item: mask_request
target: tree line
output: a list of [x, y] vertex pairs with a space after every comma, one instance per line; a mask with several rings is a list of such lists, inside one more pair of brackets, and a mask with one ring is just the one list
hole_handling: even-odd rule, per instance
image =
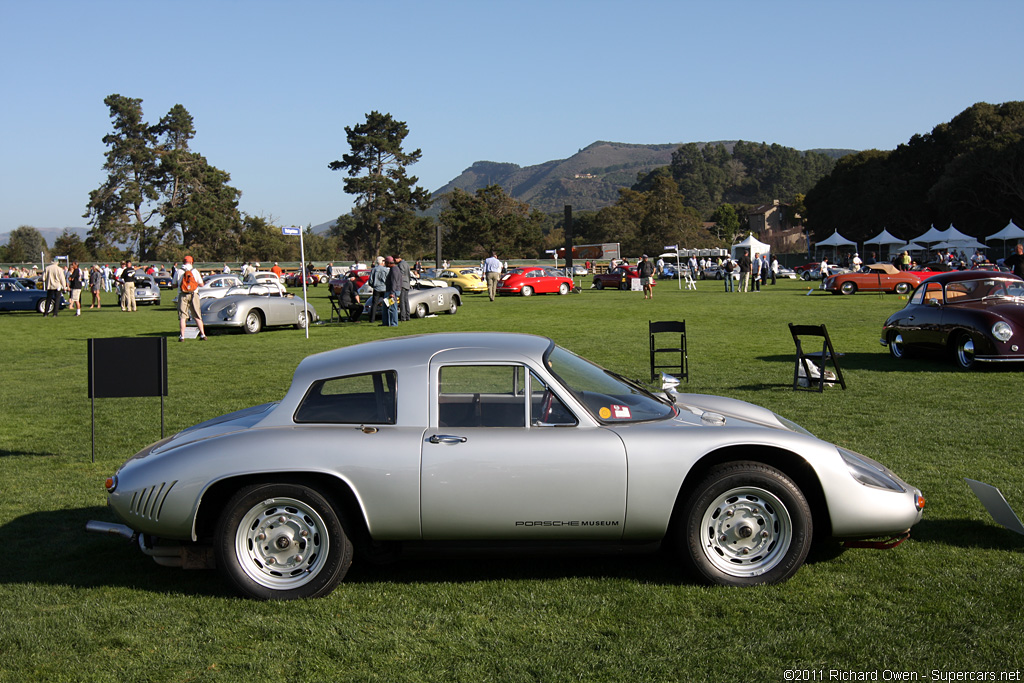
[[[885, 227], [899, 237], [912, 237], [932, 224], [943, 227], [951, 223], [970, 235], [981, 236], [1024, 214], [1024, 102], [995, 105], [981, 103], [890, 152], [870, 150], [835, 159], [829, 155], [762, 143], [684, 144], [673, 153], [670, 165], [642, 174], [607, 207], [574, 215], [574, 243], [619, 242], [624, 253], [656, 252], [666, 245], [727, 246], [743, 233], [750, 208], [780, 198], [794, 222], [803, 218], [819, 239], [837, 229], [849, 239], [866, 240]], [[298, 241], [283, 237], [274, 220], [238, 211], [240, 192], [229, 184], [231, 177], [189, 147], [196, 133], [191, 115], [179, 103], [153, 125], [144, 121], [141, 100], [115, 95], [105, 98], [114, 129], [104, 137], [106, 180], [89, 194], [85, 216], [92, 228], [84, 242], [68, 230], [56, 240], [52, 250], [82, 261], [131, 257], [143, 261], [180, 260], [186, 252], [204, 261], [298, 260]], [[306, 256], [311, 260], [367, 260], [381, 253], [401, 253], [409, 259], [433, 256], [439, 232], [445, 258], [476, 259], [495, 249], [506, 258], [534, 258], [565, 244], [564, 214], [545, 214], [512, 197], [497, 183], [471, 193], [458, 189], [435, 199], [441, 206], [436, 219], [422, 213], [435, 201], [407, 170], [421, 158], [421, 150], [405, 151], [406, 123], [374, 110], [358, 125], [345, 128], [350, 151], [326, 166], [346, 173], [342, 190], [355, 197], [355, 208], [338, 218], [325, 235], [305, 231]], [[9, 261], [35, 261], [42, 239], [25, 225], [14, 232], [0, 259]]]

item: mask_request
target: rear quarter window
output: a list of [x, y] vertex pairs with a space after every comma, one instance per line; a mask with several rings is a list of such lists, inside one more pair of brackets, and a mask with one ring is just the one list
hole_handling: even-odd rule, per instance
[[394, 371], [385, 371], [320, 380], [311, 385], [295, 413], [293, 419], [297, 423], [365, 424], [396, 424], [396, 384], [397, 376]]

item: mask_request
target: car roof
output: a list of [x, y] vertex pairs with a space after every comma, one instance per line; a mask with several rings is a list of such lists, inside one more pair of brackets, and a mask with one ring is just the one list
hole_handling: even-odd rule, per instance
[[531, 356], [539, 361], [552, 342], [546, 337], [516, 333], [488, 332], [434, 333], [399, 337], [362, 343], [312, 355], [302, 360], [295, 372], [294, 383], [304, 387], [313, 381], [338, 375], [339, 370], [355, 372], [376, 369], [399, 369], [404, 366], [423, 364], [438, 352], [463, 350], [467, 352], [467, 359], [474, 354], [468, 352], [473, 349], [487, 349], [488, 353], [495, 358]]
[[1012, 273], [999, 271], [994, 271], [971, 269], [973, 270], [953, 271], [935, 274], [922, 281], [922, 284], [929, 283], [938, 283], [942, 285], [953, 282], [990, 278], [1002, 278], [1019, 280], [1022, 279]]

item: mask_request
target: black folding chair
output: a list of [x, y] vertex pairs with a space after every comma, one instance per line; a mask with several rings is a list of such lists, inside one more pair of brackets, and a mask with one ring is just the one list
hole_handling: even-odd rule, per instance
[[[329, 322], [341, 322], [346, 318], [343, 318], [343, 312], [340, 306], [338, 298], [331, 291], [327, 298], [330, 304], [331, 310]], [[347, 316], [347, 311], [345, 313]]]
[[[681, 380], [685, 379], [688, 383], [688, 362], [686, 328], [685, 321], [649, 321], [649, 336], [651, 381], [655, 380], [658, 369], [670, 369], [678, 371], [669, 373]], [[656, 364], [658, 354], [669, 354], [673, 355], [673, 362], [666, 364]], [[675, 334], [679, 335], [678, 344], [675, 343]], [[674, 354], [678, 354], [678, 363], [675, 362]], [[657, 334], [663, 334], [660, 338], [656, 339]], [[661, 346], [661, 344], [669, 344], [672, 346]], [[671, 334], [671, 337], [663, 336]]]
[[[838, 355], [834, 349], [825, 325], [796, 325], [789, 323], [790, 331], [796, 347], [796, 354], [793, 383], [793, 389], [806, 388], [823, 392], [826, 383], [831, 384], [838, 382], [844, 391], [847, 387], [838, 360]], [[805, 353], [800, 337], [816, 337], [822, 339], [822, 351]], [[835, 377], [831, 379], [827, 377], [829, 363], [833, 365]], [[807, 387], [800, 387], [800, 372], [802, 368]]]

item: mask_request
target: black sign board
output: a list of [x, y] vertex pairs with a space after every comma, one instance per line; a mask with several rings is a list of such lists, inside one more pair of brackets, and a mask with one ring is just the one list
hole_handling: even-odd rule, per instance
[[167, 396], [167, 358], [166, 337], [146, 337], [88, 339], [88, 389], [90, 398], [143, 397], [148, 396]]
[[95, 463], [95, 398], [140, 397], [159, 396], [161, 400], [161, 439], [164, 434], [164, 396], [168, 395], [166, 337], [109, 338], [88, 339], [88, 393], [92, 403], [92, 459]]

